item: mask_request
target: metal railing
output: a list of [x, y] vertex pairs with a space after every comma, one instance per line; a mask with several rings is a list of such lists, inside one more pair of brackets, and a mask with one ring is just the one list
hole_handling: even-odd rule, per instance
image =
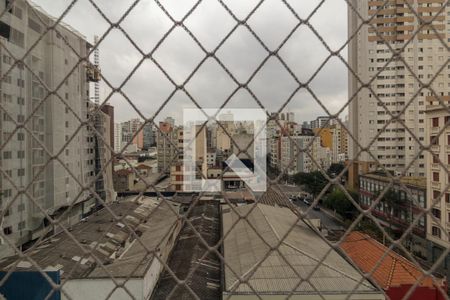
[[[425, 208], [415, 201], [417, 212], [411, 215], [408, 224], [396, 237], [374, 212], [378, 204], [386, 202], [390, 189], [397, 185], [411, 199], [416, 199], [409, 186], [400, 179], [420, 156], [439, 149], [419, 139], [405, 123], [404, 116], [411, 104], [424, 92], [430, 93], [449, 115], [450, 110], [441, 93], [431, 85], [448, 67], [448, 55], [432, 78], [424, 80], [402, 56], [424, 28], [436, 35], [441, 47], [448, 53], [449, 44], [432, 23], [445, 12], [450, 2], [435, 1], [440, 4], [431, 16], [426, 18], [419, 13], [414, 1], [405, 1], [404, 8], [420, 21], [418, 27], [413, 29], [410, 38], [395, 47], [373, 21], [392, 1], [377, 1], [378, 9], [367, 18], [363, 16], [355, 1], [346, 0], [341, 3], [358, 22], [343, 45], [334, 50], [315, 28], [313, 18], [327, 1], [321, 0], [306, 17], [302, 17], [289, 0], [278, 1], [295, 20], [295, 24], [277, 46], [269, 46], [264, 37], [253, 28], [250, 21], [266, 1], [257, 1], [244, 18], [238, 15], [227, 0], [214, 0], [233, 21], [233, 25], [213, 48], [205, 46], [187, 24], [205, 0], [195, 1], [182, 17], [176, 17], [164, 1], [152, 0], [171, 24], [152, 49], [147, 51], [139, 46], [139, 41], [131, 37], [122, 24], [137, 9], [140, 0], [132, 1], [120, 17], [114, 20], [105, 13], [98, 1], [88, 0], [89, 4], [108, 25], [106, 31], [99, 36], [97, 43], [81, 51], [67, 35], [73, 34], [82, 40], [83, 36], [61, 23], [80, 1], [72, 0], [58, 17], [50, 18], [24, 0], [11, 0], [0, 14], [2, 37], [0, 41], [0, 54], [12, 59], [11, 64], [1, 63], [0, 142], [0, 188], [2, 201], [0, 238], [4, 241], [1, 250], [13, 255], [0, 261], [4, 271], [0, 287], [5, 285], [24, 269], [36, 271], [50, 287], [50, 292], [42, 298], [61, 297], [74, 300], [70, 280], [78, 277], [77, 273], [88, 265], [96, 267], [102, 278], [111, 279], [111, 286], [98, 286], [105, 290], [104, 298], [115, 298], [118, 290], [123, 290], [122, 297], [137, 298], [129, 284], [138, 276], [140, 264], [130, 269], [128, 274], [118, 277], [110, 266], [115, 257], [103, 258], [101, 254], [104, 249], [102, 243], [88, 245], [74, 235], [73, 228], [77, 226], [70, 219], [89, 196], [104, 215], [108, 213], [111, 224], [104, 232], [116, 231], [117, 223], [126, 232], [127, 238], [110, 247], [123, 247], [133, 243], [139, 246], [145, 257], [151, 256], [162, 267], [157, 273], [172, 279], [174, 288], [165, 294], [169, 299], [179, 296], [177, 289], [184, 289], [185, 298], [202, 299], [196, 292], [192, 282], [193, 275], [201, 268], [201, 264], [194, 265], [181, 277], [170, 268], [170, 253], [163, 253], [161, 245], [151, 247], [141, 238], [145, 223], [163, 212], [176, 217], [171, 227], [176, 234], [181, 228], [197, 238], [196, 246], [201, 248], [200, 261], [212, 255], [218, 259], [223, 277], [224, 269], [233, 269], [223, 254], [223, 245], [230, 232], [221, 232], [216, 244], [210, 244], [205, 234], [192, 216], [209, 193], [203, 192], [190, 196], [186, 211], [180, 214], [177, 206], [170, 204], [186, 197], [179, 192], [168, 198], [154, 183], [149, 182], [122, 153], [146, 124], [152, 124], [176, 151], [171, 160], [176, 161], [181, 151], [176, 143], [162, 133], [156, 121], [167, 106], [179, 94], [185, 96], [195, 108], [204, 109], [187, 86], [206, 62], [214, 62], [228, 77], [234, 87], [219, 109], [226, 109], [238, 92], [245, 91], [254, 100], [257, 107], [266, 111], [265, 105], [251, 87], [251, 82], [271, 59], [277, 60], [295, 83], [295, 87], [276, 112], [282, 113], [300, 92], [307, 92], [315, 102], [330, 118], [324, 127], [334, 122], [340, 125], [358, 150], [339, 173], [331, 176], [311, 154], [314, 140], [320, 137], [322, 129], [315, 132], [314, 137], [305, 147], [300, 147], [287, 135], [299, 154], [304, 152], [325, 181], [321, 191], [314, 196], [313, 202], [307, 209], [293, 205], [285, 205], [294, 213], [296, 220], [275, 245], [268, 244], [262, 233], [246, 219], [257, 209], [258, 205], [252, 205], [242, 218], [269, 249], [255, 265], [241, 275], [235, 270], [229, 271], [239, 278], [223, 298], [231, 298], [241, 284], [247, 286], [250, 294], [262, 299], [257, 288], [252, 286], [250, 278], [272, 253], [289, 263], [280, 248], [299, 222], [307, 218], [332, 189], [340, 190], [354, 210], [337, 241], [330, 241], [319, 231], [311, 227], [324, 241], [328, 249], [305, 277], [291, 266], [298, 283], [289, 291], [285, 291], [285, 298], [294, 297], [300, 284], [308, 283], [320, 299], [328, 299], [328, 295], [312, 283], [315, 273], [334, 250], [342, 253], [340, 246], [353, 230], [363, 230], [362, 222], [370, 222], [373, 230], [381, 234], [387, 249], [372, 270], [362, 275], [359, 281], [343, 298], [351, 299], [366, 279], [370, 279], [387, 256], [394, 251], [402, 254], [422, 272], [404, 296], [407, 300], [426, 278], [431, 278], [437, 290], [447, 299], [447, 292], [434, 274], [440, 270], [450, 251], [448, 246], [427, 268], [407, 244], [421, 218], [426, 217], [428, 225], [437, 229], [427, 230], [431, 236], [435, 230], [445, 240], [450, 240], [449, 231], [432, 212], [432, 208], [442, 201], [449, 189], [448, 177], [429, 185], [440, 189], [439, 195], [425, 201]], [[139, 61], [118, 85], [112, 84], [106, 73], [101, 73], [101, 80], [109, 92], [100, 103], [89, 110], [81, 108], [63, 92], [65, 86], [71, 84], [73, 74], [86, 81], [85, 69], [92, 66], [89, 59], [114, 30], [119, 31], [140, 55]], [[125, 105], [130, 105], [143, 122], [120, 153], [116, 153], [99, 168], [98, 164], [86, 181], [85, 174], [76, 174], [70, 164], [77, 164], [77, 160], [67, 161], [66, 151], [88, 135], [95, 136], [96, 142], [114, 154], [113, 145], [105, 140], [104, 132], [99, 132], [94, 124], [103, 107], [119, 94]], [[96, 190], [96, 182], [104, 180], [117, 157], [124, 160], [128, 168], [145, 187], [138, 195], [151, 191], [160, 199], [144, 218], [134, 223], [125, 217], [130, 214], [118, 210]], [[173, 87], [170, 93], [152, 115], [145, 115], [125, 92], [126, 85], [146, 61], [151, 61]], [[400, 174], [391, 174], [370, 150], [378, 137], [394, 122], [398, 123], [421, 148]], [[339, 118], [364, 89], [368, 90], [389, 117], [369, 145], [362, 145], [343, 121]], [[349, 74], [359, 84], [355, 91], [335, 114], [311, 87], [311, 83], [331, 59], [336, 59], [346, 67]], [[294, 40], [294, 34], [306, 26], [327, 50], [327, 57], [307, 80], [301, 80], [280, 52], [288, 41]], [[164, 43], [175, 30], [182, 30], [201, 51], [202, 57], [182, 81], [176, 80], [157, 58], [156, 51], [164, 51]], [[400, 62], [420, 87], [413, 95], [405, 96], [406, 103], [401, 111], [392, 111], [380, 97], [374, 88], [374, 80], [394, 61]], [[366, 81], [351, 67], [346, 57], [347, 49], [360, 32], [372, 30], [383, 46], [389, 50], [387, 61]], [[237, 30], [245, 30], [266, 54], [246, 79], [241, 80], [220, 57], [219, 52]], [[387, 183], [364, 209], [357, 198], [342, 182], [364, 152], [385, 172]], [[39, 59], [33, 53], [44, 43], [56, 43], [57, 35], [65, 52], [76, 58], [76, 63], [68, 67], [68, 71], [50, 85], [35, 65]], [[50, 271], [58, 270], [59, 266], [41, 265], [35, 254], [40, 250], [51, 246], [53, 240], [65, 238], [79, 251], [78, 258], [61, 257], [73, 261], [73, 265], [65, 271], [63, 278], [55, 279]], [[55, 124], [52, 133], [42, 129], [53, 121], [44, 119], [42, 107], [48, 107], [50, 101], [62, 104], [68, 114], [78, 125], [71, 134], [59, 134], [58, 139], [64, 141], [58, 150], [46, 142], [48, 134], [55, 134], [65, 124]], [[28, 93], [25, 97], [26, 106], [20, 112], [15, 104], [8, 104], [3, 94], [18, 68], [25, 74], [25, 85], [31, 77], [34, 83], [43, 89], [43, 95]], [[41, 219], [42, 224], [34, 229], [33, 243], [22, 243], [27, 237], [11, 235], [18, 230], [10, 225], [11, 213], [20, 216], [20, 222], [30, 220], [16, 211], [21, 203]], [[50, 187], [43, 181], [57, 169], [67, 175], [66, 189], [75, 184], [77, 193], [71, 196], [64, 205], [53, 207], [46, 197], [65, 190], [53, 185], [49, 193], [42, 192]], [[44, 154], [36, 159], [36, 166], [31, 165], [32, 158], [21, 159], [13, 168], [2, 155], [20, 135], [27, 136], [20, 149], [28, 150], [28, 146], [38, 149]], [[22, 47], [24, 37], [10, 28], [21, 22], [12, 18], [26, 15], [39, 23], [37, 40], [28, 39]], [[255, 204], [261, 202], [266, 193], [282, 191], [288, 167], [268, 180], [268, 191], [256, 197]], [[246, 154], [251, 145], [242, 150], [215, 115], [207, 116], [218, 123], [240, 153]], [[225, 192], [220, 197], [230, 211], [241, 215]], [[429, 169], [442, 168], [449, 177], [448, 162], [438, 160]], [[445, 124], [440, 130], [432, 129], [435, 140], [443, 137], [449, 124]], [[163, 237], [168, 239], [167, 244], [172, 245], [179, 240], [168, 231]], [[35, 115], [46, 120], [35, 129], [33, 125]], [[89, 153], [82, 152], [77, 154], [83, 165]], [[88, 100], [83, 91], [78, 92], [83, 106]], [[273, 120], [282, 131], [280, 122], [268, 113], [267, 121]], [[25, 176], [17, 176], [17, 169], [27, 169]], [[288, 193], [281, 193], [288, 204]], [[441, 211], [440, 219], [446, 217], [447, 212]], [[18, 90], [24, 92], [28, 90], [24, 87]], [[18, 112], [25, 117], [17, 118]]]

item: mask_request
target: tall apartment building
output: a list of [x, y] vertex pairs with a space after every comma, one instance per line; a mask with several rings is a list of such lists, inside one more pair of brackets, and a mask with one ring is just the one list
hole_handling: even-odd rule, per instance
[[344, 162], [348, 157], [348, 134], [346, 130], [340, 123], [336, 123], [330, 127], [330, 129], [332, 136], [332, 162], [335, 163]]
[[126, 145], [130, 142], [130, 144], [136, 145], [137, 149], [142, 149], [143, 147], [143, 141], [144, 137], [142, 129], [138, 132], [143, 123], [140, 119], [136, 118], [122, 123], [122, 147]]
[[122, 149], [122, 124], [120, 123], [115, 123], [114, 126], [114, 149], [115, 153], [119, 153]]
[[[0, 18], [0, 37], [2, 45], [0, 49], [0, 69], [3, 79], [0, 84], [0, 144], [1, 170], [0, 183], [2, 219], [1, 229], [10, 241], [19, 246], [44, 235], [54, 229], [46, 218], [44, 212], [56, 218], [72, 204], [71, 213], [64, 218], [70, 223], [76, 222], [89, 212], [95, 203], [88, 191], [83, 192], [77, 181], [84, 185], [91, 182], [94, 176], [94, 150], [89, 143], [91, 134], [86, 126], [77, 131], [81, 121], [86, 121], [89, 97], [89, 85], [86, 65], [78, 64], [79, 56], [84, 57], [91, 46], [83, 36], [67, 25], [61, 24], [41, 37], [46, 27], [54, 25], [54, 18], [24, 0], [18, 0], [13, 3], [12, 9]], [[62, 83], [57, 92], [68, 105], [66, 105], [54, 95], [48, 95], [45, 86], [52, 90]], [[13, 251], [3, 240], [0, 249], [0, 256], [8, 255]], [[16, 58], [22, 58], [29, 51], [24, 61], [30, 69], [19, 63], [11, 70]], [[18, 194], [14, 184], [19, 188], [31, 187], [27, 190], [30, 195]], [[49, 157], [46, 150], [52, 155], [58, 154], [59, 161], [53, 160], [48, 163]], [[16, 131], [17, 126], [12, 120], [24, 125], [29, 131], [22, 128]], [[0, 11], [5, 10], [5, 1], [0, 1]], [[39, 42], [32, 48], [30, 47], [40, 38]], [[70, 77], [62, 82], [68, 73]]]
[[[414, 78], [413, 73], [424, 83], [428, 83], [443, 65], [448, 64], [449, 54], [441, 40], [448, 44], [450, 36], [448, 29], [450, 6], [446, 6], [446, 1], [438, 0], [386, 1], [370, 1], [352, 0], [352, 5], [365, 20], [372, 18], [370, 22], [374, 27], [365, 25], [360, 28], [362, 21], [349, 7], [349, 35], [353, 35], [359, 28], [358, 32], [349, 42], [349, 63], [351, 68], [365, 84], [374, 78], [371, 84], [373, 92], [366, 88], [360, 90], [361, 84], [355, 76], [349, 72], [349, 97], [354, 97], [349, 107], [349, 128], [352, 134], [363, 147], [367, 147], [373, 139], [377, 140], [370, 146], [370, 152], [376, 157], [382, 166], [389, 170], [401, 172], [411, 163], [405, 176], [425, 176], [425, 162], [424, 155], [418, 152], [422, 149], [414, 136], [421, 142], [425, 142], [425, 119], [426, 97], [432, 94], [427, 88], [421, 90], [421, 84]], [[359, 162], [359, 170], [375, 167], [376, 163], [366, 152], [356, 157], [360, 149], [355, 142], [350, 141], [349, 158]], [[450, 68], [444, 67], [443, 71], [438, 74], [431, 86], [440, 95], [448, 95], [450, 90], [448, 82]], [[382, 130], [391, 117], [375, 96], [386, 106], [388, 111], [394, 115], [407, 108], [400, 118], [411, 132], [407, 132], [402, 124], [395, 120]], [[422, 22], [419, 17], [426, 22], [431, 22], [437, 33], [427, 23], [421, 28]], [[400, 57], [394, 56], [388, 45], [395, 51], [400, 51]], [[358, 168], [350, 170], [358, 173]], [[416, 154], [420, 158], [415, 160]]]
[[[312, 171], [313, 167], [311, 159], [312, 148], [310, 145], [315, 136], [308, 136], [292, 136], [290, 137], [284, 136], [280, 138], [280, 152], [281, 156], [280, 160], [281, 168], [284, 171], [289, 175], [294, 175], [300, 172], [308, 173]], [[300, 151], [296, 148], [304, 149], [307, 151]]]
[[[87, 141], [94, 150], [95, 157], [93, 161], [94, 165], [95, 183], [93, 186], [98, 196], [106, 202], [109, 202], [115, 199], [116, 194], [113, 185], [113, 163], [111, 162], [112, 154], [109, 148], [112, 147], [111, 142], [111, 133], [113, 129], [111, 127], [111, 109], [97, 111], [98, 106], [93, 103], [89, 103], [89, 111], [91, 122], [91, 126], [96, 130], [88, 130], [92, 133], [87, 139]], [[97, 205], [102, 204], [97, 198]]]
[[179, 130], [170, 123], [164, 122], [159, 122], [159, 129], [157, 133], [157, 158], [158, 172], [162, 172], [169, 173], [171, 165], [177, 162], [179, 158], [178, 156], [179, 144], [180, 136], [182, 140], [182, 132], [183, 131]]
[[114, 108], [113, 106], [108, 104], [104, 104], [101, 108], [101, 111], [107, 115], [108, 115], [109, 123], [108, 127], [110, 130], [109, 132], [110, 134], [109, 141], [112, 149], [114, 146], [115, 135], [114, 130], [115, 130], [114, 113]]
[[315, 128], [323, 128], [330, 125], [330, 121], [329, 123], [330, 117], [328, 116], [320, 116], [316, 118], [316, 120], [311, 121], [310, 124], [310, 128], [314, 129]]
[[[427, 238], [430, 242], [430, 258], [431, 262], [435, 262], [440, 256], [450, 245], [450, 238], [446, 237], [448, 232], [450, 235], [450, 189], [446, 189], [450, 182], [450, 125], [450, 96], [445, 96], [440, 98], [447, 103], [446, 109], [433, 97], [427, 97], [428, 103], [426, 114], [426, 132], [429, 139], [431, 153], [427, 151], [426, 156], [427, 207], [432, 207], [431, 211], [432, 215], [427, 215]], [[450, 273], [449, 268], [441, 268], [450, 264], [450, 255], [447, 255], [445, 261], [439, 271], [445, 271], [449, 277]]]
[[149, 123], [145, 124], [142, 131], [143, 131], [143, 149], [148, 150], [149, 148], [154, 146], [156, 142], [155, 137], [155, 133], [153, 123]]

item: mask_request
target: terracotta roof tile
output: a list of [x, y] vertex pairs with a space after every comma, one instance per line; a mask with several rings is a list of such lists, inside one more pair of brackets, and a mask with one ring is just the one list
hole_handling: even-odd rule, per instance
[[[352, 232], [345, 239], [340, 246], [350, 259], [365, 273], [369, 273], [376, 268], [371, 278], [381, 287], [386, 290], [392, 287], [404, 285], [413, 285], [423, 274], [420, 268], [415, 265], [404, 257], [391, 250], [382, 260], [378, 266], [377, 263], [381, 259], [388, 248], [366, 234], [359, 232]], [[420, 281], [420, 286], [433, 287], [435, 286], [431, 276], [428, 276]], [[446, 282], [437, 278], [436, 281], [444, 286]]]

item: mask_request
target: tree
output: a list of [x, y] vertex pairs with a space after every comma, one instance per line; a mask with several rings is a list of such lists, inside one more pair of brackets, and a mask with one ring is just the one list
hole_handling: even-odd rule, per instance
[[[344, 192], [340, 189], [336, 188], [331, 193], [327, 195], [324, 201], [324, 205], [329, 208], [334, 210], [338, 214], [347, 219], [353, 219], [357, 212], [356, 208]], [[358, 199], [354, 197], [358, 195], [352, 195], [352, 192], [348, 192], [357, 203]]]
[[[327, 171], [327, 174], [332, 177], [337, 176], [345, 169], [345, 165], [342, 163], [332, 163]], [[346, 177], [347, 174], [344, 174], [343, 177]]]
[[298, 185], [302, 185], [304, 186], [306, 191], [315, 196], [319, 195], [322, 190], [324, 189], [328, 182], [321, 172], [319, 171], [315, 171], [310, 173], [305, 173], [301, 172], [294, 175], [293, 178], [294, 183]]

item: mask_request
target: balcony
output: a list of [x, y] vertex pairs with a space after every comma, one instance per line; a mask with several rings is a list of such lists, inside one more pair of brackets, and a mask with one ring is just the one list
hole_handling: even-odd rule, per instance
[[440, 165], [437, 163], [432, 163], [431, 167], [432, 167], [433, 170], [438, 170], [439, 172], [440, 168]]
[[440, 127], [432, 127], [431, 129], [431, 133], [439, 133], [440, 129]]
[[440, 151], [440, 146], [438, 145], [431, 145], [431, 150], [432, 152], [436, 152], [436, 153]]
[[440, 188], [441, 187], [441, 183], [439, 182], [432, 181], [431, 184], [432, 187], [435, 188]]

